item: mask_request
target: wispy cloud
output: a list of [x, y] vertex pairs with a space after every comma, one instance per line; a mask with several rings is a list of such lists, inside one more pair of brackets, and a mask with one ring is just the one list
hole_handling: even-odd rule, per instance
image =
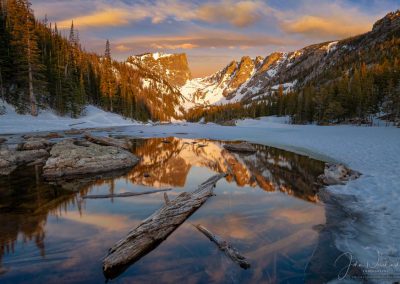
[[177, 0], [163, 0], [165, 1], [148, 2], [144, 2], [133, 4], [127, 4], [120, 1], [116, 1], [111, 5], [103, 1], [93, 1], [94, 12], [92, 12], [62, 19], [59, 26], [68, 26], [73, 19], [80, 27], [96, 27], [119, 26], [126, 25], [147, 19], [150, 19], [152, 23], [159, 24], [171, 19], [178, 21], [199, 21], [207, 23], [228, 23], [233, 26], [238, 27], [246, 27], [251, 25], [258, 21], [265, 13], [269, 13], [270, 10], [264, 2], [248, 0], [240, 1], [229, 0], [211, 1], [199, 5], [189, 1]]
[[283, 23], [284, 30], [290, 33], [304, 34], [305, 35], [319, 38], [321, 37], [334, 36], [340, 38], [354, 35], [363, 33], [370, 30], [371, 24], [370, 22], [364, 23], [354, 22], [350, 22], [347, 20], [335, 18], [327, 18], [316, 16], [307, 15], [299, 18], [293, 21], [290, 21]]
[[114, 40], [114, 43], [119, 46], [137, 48], [150, 47], [158, 49], [181, 49], [208, 48], [212, 49], [219, 48], [234, 48], [247, 49], [251, 47], [257, 47], [261, 46], [290, 44], [292, 40], [279, 37], [272, 37], [261, 34], [257, 34], [253, 33], [245, 35], [240, 33], [220, 30], [215, 30], [195, 29], [186, 31], [185, 34], [179, 35], [168, 34], [158, 35], [136, 36], [125, 37]]
[[333, 1], [329, 3], [319, 3], [319, 5], [310, 5], [311, 1], [304, 0], [309, 5], [304, 5], [300, 11], [292, 11], [280, 14], [279, 19], [281, 28], [286, 32], [290, 34], [300, 34], [309, 37], [323, 39], [335, 37], [340, 39], [342, 38], [359, 34], [369, 31], [376, 17], [364, 13], [355, 7], [349, 7], [342, 4], [342, 1]]

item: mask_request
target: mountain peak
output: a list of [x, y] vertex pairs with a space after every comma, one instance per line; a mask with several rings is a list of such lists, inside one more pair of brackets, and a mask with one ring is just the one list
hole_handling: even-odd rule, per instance
[[373, 26], [373, 31], [378, 31], [390, 29], [395, 28], [399, 28], [400, 26], [400, 10], [399, 10], [392, 12], [388, 13], [385, 17], [377, 21]]
[[178, 87], [184, 85], [186, 81], [191, 79], [191, 73], [188, 64], [187, 58], [185, 53], [175, 54], [170, 54], [159, 52], [154, 53], [148, 53], [132, 56], [128, 58], [127, 62], [143, 67], [157, 74], [162, 76], [172, 85]]

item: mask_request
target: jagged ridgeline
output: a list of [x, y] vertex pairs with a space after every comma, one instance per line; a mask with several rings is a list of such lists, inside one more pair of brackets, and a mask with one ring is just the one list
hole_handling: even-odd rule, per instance
[[[243, 117], [255, 117], [267, 115], [290, 115], [295, 123], [319, 122], [324, 123], [347, 121], [369, 121], [371, 115], [383, 111], [389, 120], [400, 121], [400, 10], [388, 14], [382, 19], [376, 22], [370, 32], [344, 40], [315, 44], [293, 52], [275, 52], [264, 58], [260, 57], [253, 59], [244, 56], [239, 62], [233, 61], [225, 68], [210, 77], [190, 81], [182, 89], [182, 93], [195, 105], [187, 114], [188, 119], [196, 121], [203, 117], [211, 121], [222, 121]], [[211, 103], [205, 108], [204, 101]], [[223, 103], [216, 106], [215, 101]]]
[[[2, 98], [16, 107], [18, 113], [30, 113], [35, 116], [41, 108], [51, 108], [61, 115], [68, 115], [75, 117], [81, 115], [86, 104], [93, 104], [107, 110], [121, 114], [126, 117], [144, 120], [166, 120], [176, 116], [175, 107], [178, 102], [179, 91], [163, 78], [150, 70], [126, 62], [120, 63], [111, 59], [110, 45], [107, 41], [104, 55], [100, 56], [96, 54], [87, 52], [80, 46], [78, 33], [72, 23], [69, 37], [63, 37], [55, 24], [49, 23], [46, 19], [39, 21], [35, 19], [29, 1], [21, 0], [0, 0], [0, 88]], [[158, 94], [162, 91], [162, 96]]]

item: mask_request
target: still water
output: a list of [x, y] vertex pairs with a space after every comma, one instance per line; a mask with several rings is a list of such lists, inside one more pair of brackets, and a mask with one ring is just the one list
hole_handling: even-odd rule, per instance
[[[324, 163], [307, 157], [269, 147], [257, 145], [257, 153], [248, 155], [228, 152], [222, 147], [223, 142], [218, 141], [169, 138], [165, 139], [142, 139], [134, 140], [133, 152], [141, 158], [141, 162], [131, 170], [113, 177], [103, 178], [81, 184], [79, 192], [73, 193], [58, 186], [47, 184], [40, 179], [40, 167], [27, 167], [18, 169], [10, 176], [0, 178], [0, 283], [102, 283], [106, 281], [102, 272], [102, 260], [109, 248], [163, 204], [163, 193], [124, 198], [88, 200], [81, 200], [81, 195], [92, 194], [121, 193], [127, 191], [143, 191], [151, 189], [172, 188], [168, 193], [170, 199], [184, 191], [194, 191], [198, 185], [217, 172], [229, 173], [226, 179], [219, 181], [211, 198], [160, 245], [131, 266], [120, 276], [107, 282], [115, 283], [321, 283], [336, 276], [331, 263], [321, 261], [319, 250], [329, 259], [337, 253], [329, 239], [321, 238], [318, 228], [325, 223], [325, 210], [317, 195], [316, 177], [323, 172]], [[230, 243], [249, 260], [252, 268], [244, 270], [230, 260], [211, 242], [192, 225], [201, 224]]]

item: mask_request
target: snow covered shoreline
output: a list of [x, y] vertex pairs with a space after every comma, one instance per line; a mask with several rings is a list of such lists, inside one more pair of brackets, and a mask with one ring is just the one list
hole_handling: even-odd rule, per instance
[[41, 110], [38, 116], [34, 117], [30, 115], [21, 115], [16, 113], [14, 107], [8, 104], [5, 104], [5, 108], [6, 114], [0, 116], [0, 134], [11, 134], [32, 132], [65, 130], [73, 128], [109, 127], [113, 126], [134, 125], [139, 125], [139, 123], [135, 121], [121, 117], [120, 115], [104, 111], [94, 106], [90, 105], [85, 108], [85, 115], [79, 118], [74, 119], [69, 117], [61, 117], [49, 110]]
[[[139, 137], [160, 137], [173, 136], [187, 138], [204, 138], [226, 140], [242, 140], [271, 146], [310, 156], [318, 159], [343, 163], [352, 169], [362, 173], [361, 177], [344, 185], [331, 186], [326, 189], [341, 200], [341, 204], [351, 216], [334, 228], [335, 243], [339, 250], [350, 253], [363, 266], [371, 266], [381, 259], [385, 259], [390, 263], [400, 263], [400, 257], [400, 211], [397, 207], [400, 199], [400, 129], [393, 127], [363, 127], [342, 125], [338, 126], [294, 125], [285, 124], [285, 119], [275, 118], [263, 118], [259, 120], [246, 119], [238, 122], [236, 127], [229, 127], [212, 124], [182, 123], [152, 126], [132, 123], [125, 125], [125, 119], [119, 124], [113, 120], [111, 126], [124, 126], [117, 129], [119, 133]], [[6, 133], [3, 129], [9, 129], [8, 133], [33, 132], [28, 126], [15, 124], [15, 130], [3, 125], [3, 121], [0, 116], [0, 133]], [[76, 125], [82, 128], [91, 127], [101, 127], [108, 126], [95, 121], [98, 126], [92, 126], [88, 124]], [[392, 267], [392, 272], [399, 275], [400, 267]], [[64, 122], [56, 126], [65, 127]], [[374, 275], [372, 272], [369, 276], [373, 279]], [[378, 282], [383, 283], [381, 278]]]

